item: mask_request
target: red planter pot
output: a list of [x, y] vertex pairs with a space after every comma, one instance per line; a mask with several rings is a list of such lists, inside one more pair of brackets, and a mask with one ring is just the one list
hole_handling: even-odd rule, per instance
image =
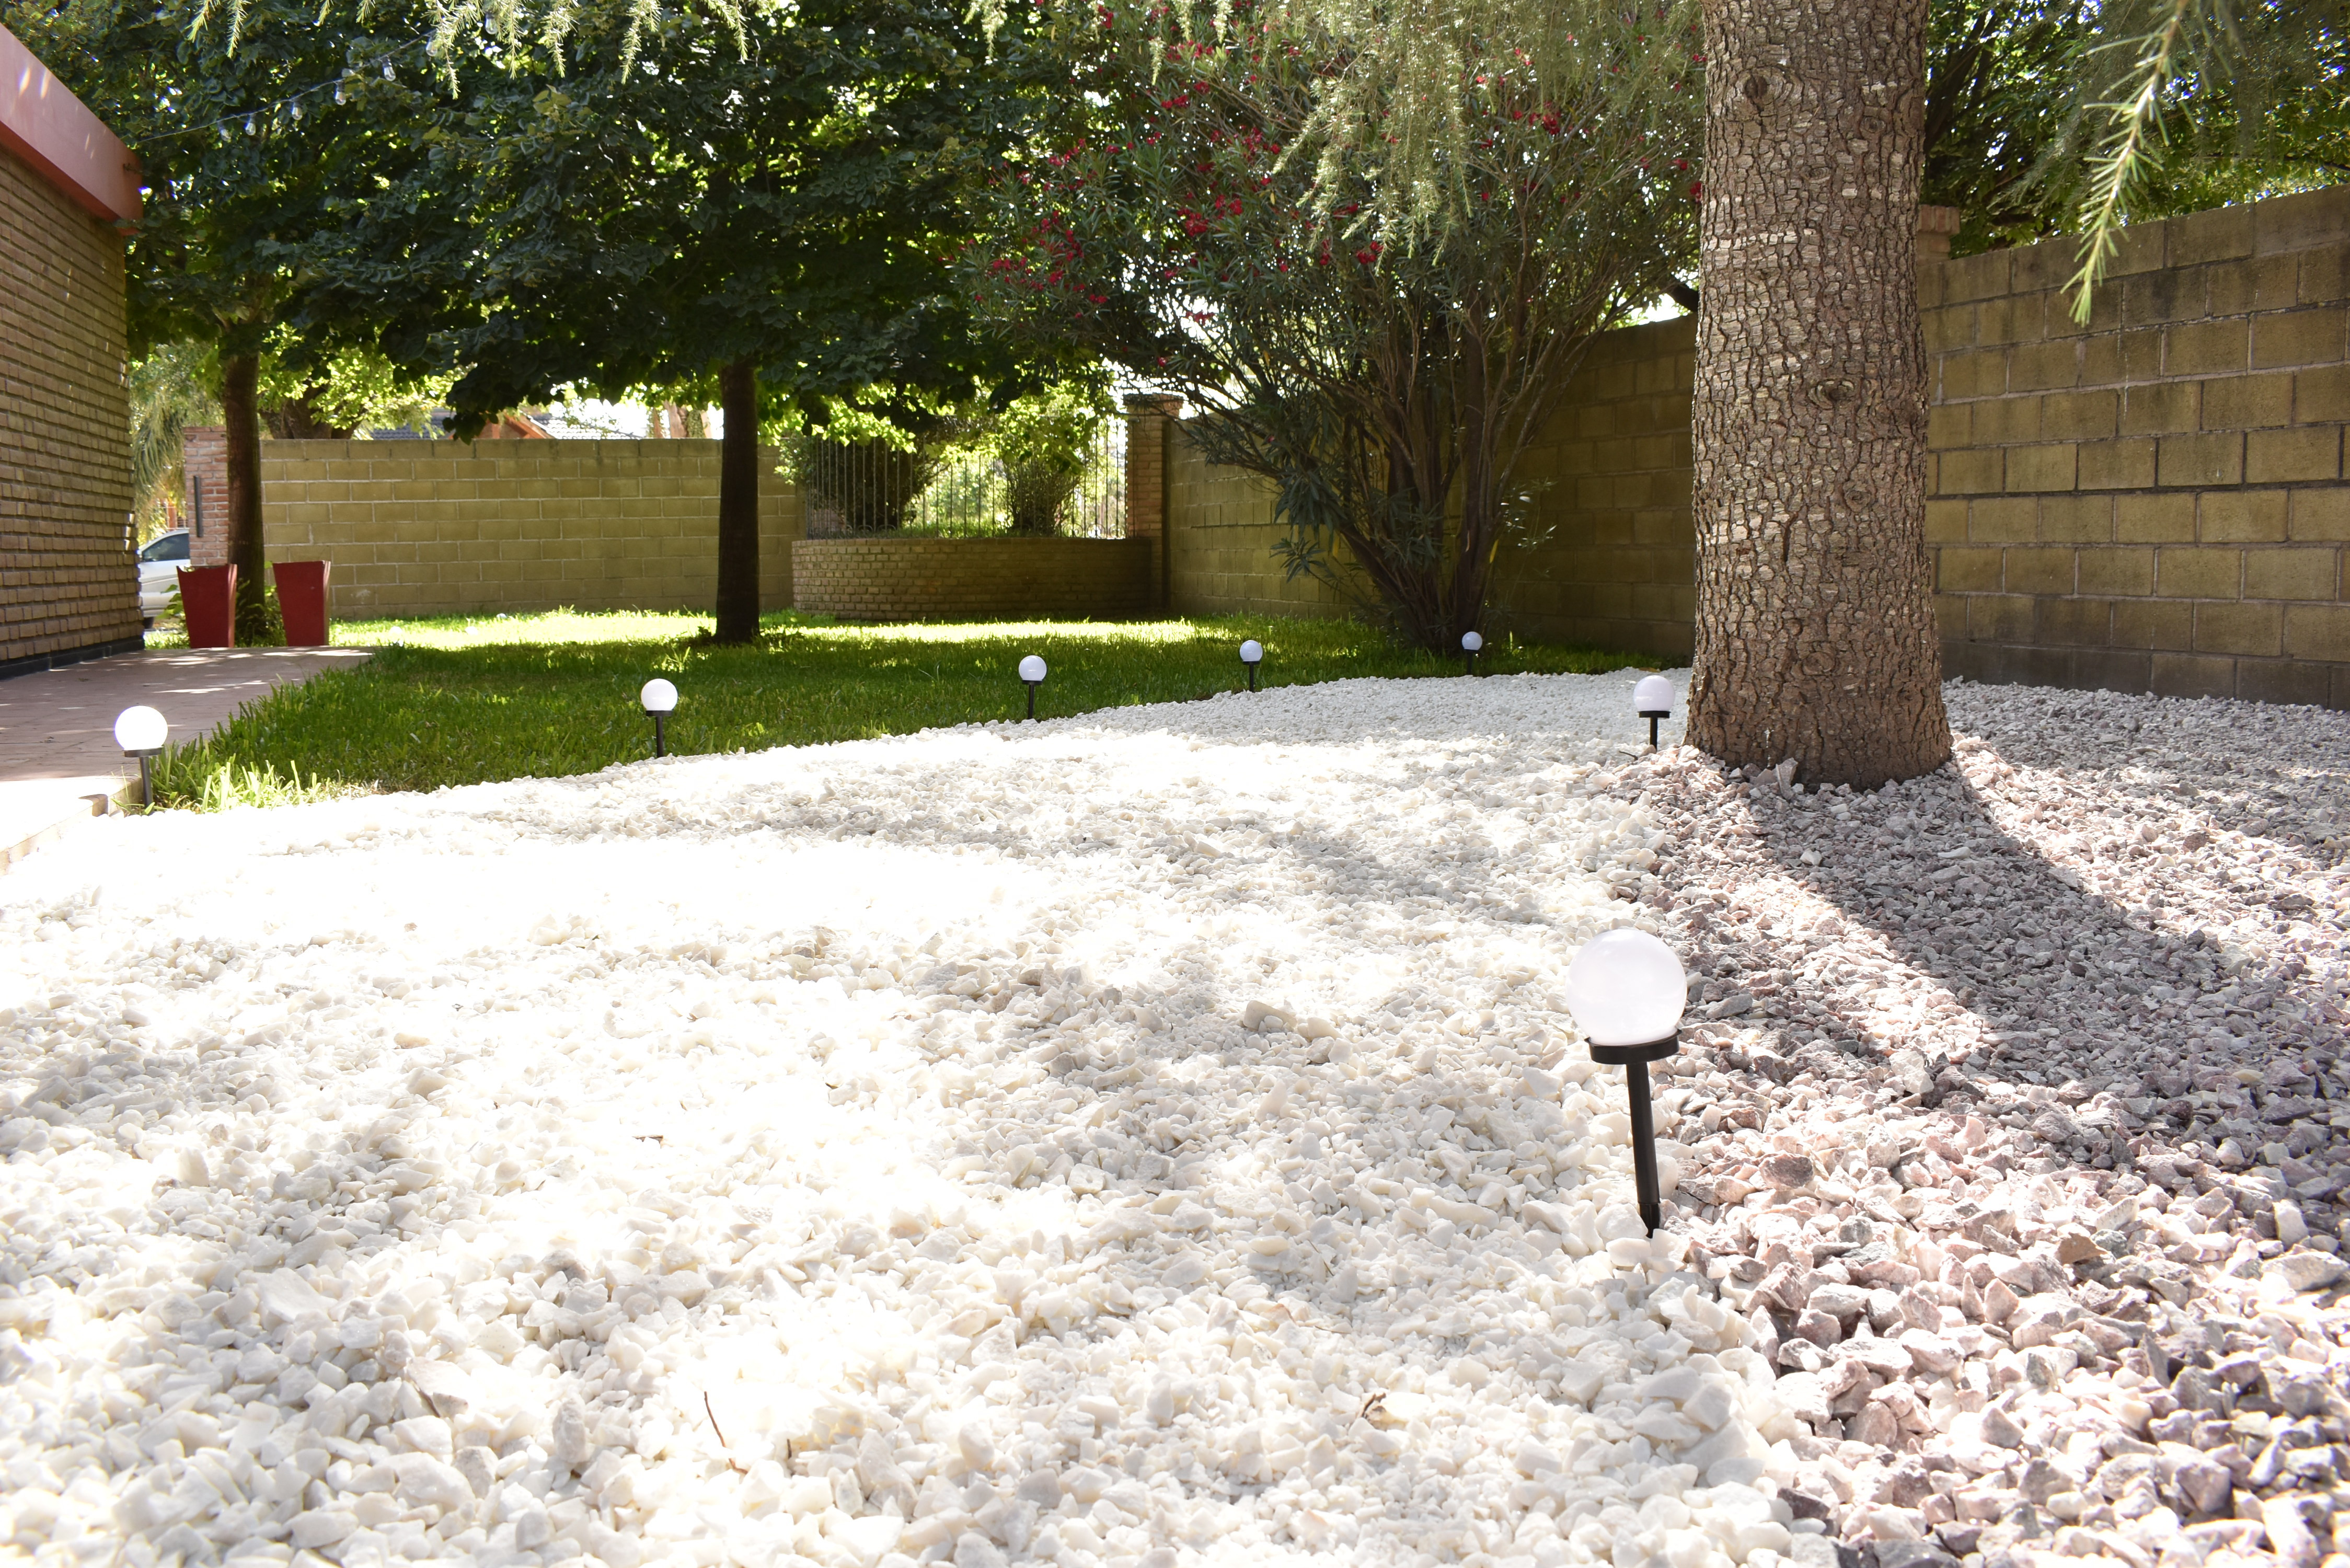
[[328, 644], [328, 588], [329, 563], [322, 560], [276, 563], [274, 567], [277, 597], [288, 647], [314, 647]]
[[178, 576], [184, 620], [190, 648], [225, 648], [234, 646], [234, 595], [237, 569], [233, 564], [213, 566], [179, 569]]

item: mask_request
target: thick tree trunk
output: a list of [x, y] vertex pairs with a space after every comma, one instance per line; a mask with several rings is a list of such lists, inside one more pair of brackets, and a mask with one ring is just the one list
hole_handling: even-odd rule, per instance
[[286, 401], [265, 418], [265, 423], [273, 437], [281, 440], [348, 440], [353, 432], [351, 428], [333, 425], [320, 416], [313, 406], [312, 395], [322, 389], [313, 387]]
[[1690, 739], [1731, 763], [1769, 765], [1793, 757], [1804, 781], [1869, 786], [1932, 771], [1950, 755], [1924, 530], [1926, 388], [1915, 264], [1922, 133], [1927, 0], [1705, 0], [1707, 124], [1694, 418], [1698, 602]]
[[265, 636], [265, 559], [259, 453], [261, 426], [257, 400], [257, 356], [247, 354], [223, 358], [221, 401], [224, 436], [224, 481], [229, 562], [237, 568], [234, 621], [236, 642], [248, 647], [262, 642]]
[[725, 366], [719, 373], [723, 413], [718, 518], [718, 546], [715, 639], [723, 644], [755, 642], [759, 633], [759, 414], [755, 365], [746, 359]]

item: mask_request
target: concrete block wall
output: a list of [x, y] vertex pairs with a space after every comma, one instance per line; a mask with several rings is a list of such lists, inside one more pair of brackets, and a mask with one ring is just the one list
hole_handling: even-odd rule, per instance
[[[261, 451], [265, 549], [270, 560], [328, 559], [337, 618], [488, 613], [554, 608], [709, 610], [714, 602], [720, 443], [717, 440], [588, 441], [492, 440], [470, 442], [420, 441], [264, 441]], [[804, 532], [797, 493], [775, 472], [779, 454], [764, 450], [761, 490], [761, 590], [763, 606], [780, 609], [792, 604], [791, 545]], [[208, 507], [206, 545], [224, 547], [224, 530]]]
[[2218, 695], [2350, 707], [2350, 487], [2344, 484], [2344, 424], [2350, 420], [2350, 185], [2132, 227], [2085, 325], [2074, 321], [2062, 286], [2075, 263], [2065, 241], [1950, 261], [1925, 276], [1924, 321], [1933, 379], [1929, 521], [1948, 670], [1977, 679], [2194, 696]]
[[[1687, 659], [1695, 607], [1690, 413], [1694, 362], [1694, 323], [1687, 317], [1607, 333], [1594, 341], [1543, 437], [1524, 456], [1514, 480], [1535, 493], [1537, 521], [1533, 536], [1498, 560], [1485, 628], [1540, 642], [1595, 644]], [[1210, 464], [1180, 431], [1170, 445], [1165, 522], [1172, 606], [1178, 613], [1342, 616], [1352, 607], [1345, 595], [1317, 580], [1285, 580], [1274, 547], [1287, 531], [1274, 522], [1273, 490], [1247, 473]]]
[[182, 433], [182, 466], [186, 496], [183, 520], [190, 532], [191, 566], [224, 565], [227, 559], [226, 441], [222, 427], [185, 427]]
[[1274, 548], [1287, 530], [1274, 521], [1273, 488], [1244, 472], [1210, 464], [1180, 425], [1169, 431], [1165, 461], [1165, 541], [1169, 607], [1177, 616], [1245, 615], [1339, 617], [1349, 612], [1350, 601], [1332, 586], [1311, 578], [1286, 579]]
[[[2343, 431], [2350, 417], [2350, 185], [2133, 227], [2085, 326], [2073, 324], [2061, 287], [2075, 263], [2070, 240], [1956, 260], [1920, 259], [1921, 307], [1930, 372], [1929, 536], [1947, 670], [1973, 679], [2181, 695], [2229, 695], [2350, 708], [2350, 487]], [[1598, 338], [1521, 474], [1538, 487], [1534, 537], [1498, 563], [1492, 625], [1535, 640], [1587, 642], [1684, 659], [1692, 643], [1694, 545], [1689, 427], [1695, 323], [1686, 318], [1614, 331]], [[1338, 615], [1346, 605], [1325, 588], [1282, 582], [1269, 491], [1242, 473], [1210, 468], [1181, 441], [1170, 455], [1166, 524], [1173, 602], [1179, 610]]]
[[1690, 657], [1695, 605], [1691, 428], [1695, 321], [1687, 317], [1605, 333], [1594, 341], [1542, 439], [1523, 456], [1515, 480], [1534, 492], [1536, 523], [1527, 541], [1498, 559], [1489, 626], [1538, 642], [1586, 644], [1649, 653], [1679, 663]]
[[1142, 618], [1158, 612], [1153, 574], [1157, 541], [1006, 537], [968, 539], [871, 536], [803, 540], [792, 545], [795, 608], [858, 622]]
[[13, 152], [0, 148], [0, 674], [140, 647], [142, 635], [132, 545], [122, 237]]

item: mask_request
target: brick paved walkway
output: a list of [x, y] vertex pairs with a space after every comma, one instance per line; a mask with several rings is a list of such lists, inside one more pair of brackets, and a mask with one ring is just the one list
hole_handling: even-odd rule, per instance
[[112, 742], [112, 724], [122, 709], [144, 703], [165, 714], [174, 743], [196, 739], [233, 716], [243, 705], [282, 683], [304, 680], [324, 670], [350, 667], [370, 656], [366, 649], [175, 649], [130, 654], [0, 680], [0, 869], [76, 821], [101, 812], [137, 774]]

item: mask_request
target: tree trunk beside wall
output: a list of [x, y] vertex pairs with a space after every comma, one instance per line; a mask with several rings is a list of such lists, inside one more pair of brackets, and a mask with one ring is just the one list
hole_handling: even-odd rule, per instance
[[1924, 532], [1927, 400], [1916, 269], [1927, 5], [1921, 0], [1865, 0], [1825, 8], [1807, 0], [1707, 0], [1708, 113], [1693, 432], [1698, 605], [1690, 733], [1693, 742], [1732, 763], [1769, 765], [1794, 757], [1804, 780], [1868, 785], [1930, 772], [1950, 755]]
[[750, 643], [759, 636], [759, 407], [755, 365], [746, 360], [727, 365], [719, 372], [723, 412], [717, 525], [717, 584], [714, 638], [722, 643]]
[[235, 636], [240, 644], [257, 644], [265, 635], [265, 553], [259, 452], [261, 429], [257, 398], [257, 357], [239, 354], [223, 359], [221, 400], [225, 442], [226, 516], [221, 524], [227, 536], [228, 562], [236, 567]]

